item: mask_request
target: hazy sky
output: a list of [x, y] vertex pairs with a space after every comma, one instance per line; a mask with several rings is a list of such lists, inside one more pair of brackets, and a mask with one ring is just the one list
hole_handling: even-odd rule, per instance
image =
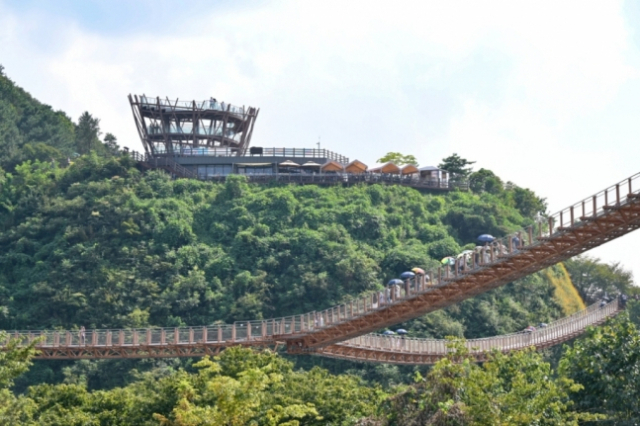
[[[390, 150], [416, 155], [422, 165], [437, 165], [442, 158], [455, 152], [504, 178], [547, 198], [550, 211], [556, 211], [640, 171], [640, 2], [590, 1], [466, 1], [330, 1], [190, 1], [188, 8], [179, 1], [0, 0], [0, 61], [8, 76], [38, 99], [68, 113], [75, 121], [85, 109], [101, 119], [102, 131], [114, 133], [122, 145], [141, 150], [126, 96], [131, 93], [205, 100], [212, 96], [222, 101], [261, 108], [253, 138], [254, 146], [314, 147], [319, 138], [323, 147], [370, 164]], [[590, 252], [606, 261], [620, 261], [640, 278], [640, 231]]]

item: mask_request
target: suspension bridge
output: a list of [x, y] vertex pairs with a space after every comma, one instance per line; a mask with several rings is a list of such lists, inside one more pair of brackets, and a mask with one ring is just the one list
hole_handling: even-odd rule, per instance
[[[260, 347], [285, 345], [289, 354], [310, 354], [353, 360], [409, 364], [431, 363], [447, 354], [446, 340], [410, 339], [370, 334], [375, 331], [451, 305], [548, 267], [631, 232], [640, 227], [640, 172], [529, 227], [457, 258], [454, 264], [443, 266], [381, 291], [364, 294], [346, 303], [324, 310], [286, 317], [255, 321], [240, 321], [233, 324], [196, 327], [76, 331], [10, 331], [9, 336], [28, 340], [39, 339], [37, 358], [57, 359], [171, 357], [212, 355], [227, 347], [238, 345]], [[583, 332], [587, 326], [598, 324], [619, 311], [619, 302], [615, 301], [602, 308], [593, 307], [531, 333], [470, 340], [466, 343], [473, 355], [480, 360], [491, 350], [507, 352], [531, 346], [543, 348], [571, 339]]]

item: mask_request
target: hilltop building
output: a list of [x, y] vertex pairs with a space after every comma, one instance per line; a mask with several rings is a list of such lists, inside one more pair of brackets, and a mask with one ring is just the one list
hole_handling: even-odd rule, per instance
[[144, 95], [128, 95], [129, 100], [138, 132], [145, 150], [144, 154], [132, 153], [142, 166], [150, 168], [163, 168], [178, 177], [189, 177], [207, 180], [223, 180], [228, 174], [244, 174], [254, 182], [274, 180], [316, 184], [347, 183], [387, 183], [438, 189], [449, 189], [455, 186], [466, 187], [466, 183], [450, 181], [447, 177], [447, 172], [433, 167], [418, 168], [412, 165], [400, 166], [389, 163], [369, 169], [364, 163], [325, 149], [301, 148], [275, 148], [250, 146], [252, 136], [259, 109], [254, 107], [236, 106], [211, 98], [206, 101], [183, 101], [148, 97]]

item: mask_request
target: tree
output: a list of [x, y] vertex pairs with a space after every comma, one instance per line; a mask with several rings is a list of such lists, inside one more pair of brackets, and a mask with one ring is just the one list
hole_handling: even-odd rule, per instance
[[592, 304], [600, 300], [606, 296], [611, 297], [615, 297], [622, 293], [627, 295], [634, 292], [633, 277], [631, 272], [625, 269], [618, 263], [605, 264], [598, 259], [586, 256], [578, 256], [564, 262], [573, 283], [582, 298], [587, 305]]
[[[623, 313], [608, 321], [604, 326], [589, 329], [586, 337], [578, 340], [571, 347], [567, 347], [560, 363], [560, 373], [582, 385], [583, 389], [573, 395], [578, 408], [589, 412], [605, 414], [615, 424], [636, 424], [640, 419], [640, 337], [638, 329], [630, 320], [628, 313]], [[630, 308], [634, 307], [634, 303], [630, 303]]]
[[443, 159], [442, 162], [437, 166], [441, 169], [448, 171], [448, 172], [465, 178], [469, 176], [473, 170], [472, 167], [466, 167], [470, 165], [475, 164], [475, 161], [469, 161], [459, 156], [459, 155], [455, 153], [450, 156]]
[[602, 417], [587, 414], [576, 413], [571, 408], [572, 404], [568, 392], [577, 390], [581, 387], [567, 378], [555, 378], [550, 364], [543, 361], [540, 354], [531, 349], [507, 355], [496, 352], [481, 366], [476, 363], [462, 341], [454, 341], [448, 346], [451, 350], [447, 356], [436, 364], [425, 379], [418, 375], [416, 384], [400, 394], [390, 398], [387, 411], [387, 425], [417, 426], [426, 424], [435, 425], [553, 425], [577, 426], [579, 420], [594, 420]]
[[19, 339], [8, 338], [6, 332], [0, 331], [0, 342], [6, 342], [0, 354], [0, 425], [21, 424], [30, 424], [26, 422], [30, 417], [34, 407], [32, 401], [22, 397], [16, 397], [10, 389], [13, 385], [15, 379], [19, 376], [26, 372], [32, 363], [31, 360], [36, 351], [34, 347], [40, 340], [36, 340], [26, 345]]
[[107, 133], [104, 138], [104, 144], [107, 150], [108, 154], [113, 155], [118, 155], [120, 148], [120, 147], [117, 142], [117, 138], [111, 133]]
[[389, 152], [381, 158], [376, 161], [381, 164], [391, 162], [399, 166], [411, 164], [417, 167], [419, 164], [416, 159], [414, 155], [404, 155], [398, 152]]
[[475, 193], [481, 193], [486, 192], [494, 194], [498, 194], [504, 191], [504, 185], [501, 179], [491, 171], [483, 168], [482, 168], [476, 172], [471, 173], [469, 177], [469, 188]]
[[513, 185], [510, 195], [516, 207], [524, 217], [534, 218], [538, 214], [544, 214], [547, 209], [547, 204], [545, 198], [538, 197], [534, 192], [526, 188], [521, 188], [515, 185]]
[[101, 133], [99, 125], [100, 119], [94, 117], [86, 111], [79, 118], [76, 128], [76, 146], [79, 153], [83, 154], [87, 154], [93, 149], [97, 147], [100, 142], [99, 137]]

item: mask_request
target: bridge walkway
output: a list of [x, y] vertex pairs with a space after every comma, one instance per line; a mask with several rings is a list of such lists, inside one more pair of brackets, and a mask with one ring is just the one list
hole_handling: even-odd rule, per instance
[[[30, 342], [41, 338], [37, 346], [40, 353], [35, 358], [62, 359], [147, 358], [152, 357], [191, 357], [217, 354], [224, 348], [231, 346], [278, 346], [279, 342], [271, 338], [272, 332], [269, 326], [253, 334], [250, 324], [237, 323], [231, 326], [222, 326], [113, 330], [87, 330], [83, 336], [78, 330], [12, 332], [10, 337]], [[317, 350], [314, 354], [327, 357], [360, 361], [399, 364], [429, 364], [435, 362], [448, 354], [447, 340], [411, 338], [373, 334], [367, 334]], [[617, 299], [602, 307], [595, 303], [586, 309], [552, 323], [531, 333], [517, 333], [478, 339], [469, 339], [465, 343], [471, 354], [481, 362], [494, 348], [504, 353], [529, 347], [544, 348], [567, 341], [584, 332], [586, 327], [596, 325], [619, 312], [620, 308]], [[276, 328], [282, 325], [275, 324]]]

